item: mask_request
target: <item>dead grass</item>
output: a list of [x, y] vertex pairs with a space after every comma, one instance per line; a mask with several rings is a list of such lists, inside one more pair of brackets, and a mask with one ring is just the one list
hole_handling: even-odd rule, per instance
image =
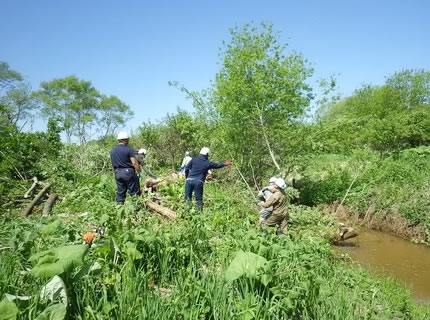
[[391, 209], [376, 211], [374, 205], [372, 205], [363, 213], [356, 212], [346, 206], [334, 203], [330, 205], [321, 207], [322, 211], [328, 214], [332, 214], [336, 212], [338, 219], [354, 226], [364, 226], [368, 228], [393, 234], [412, 241], [422, 243], [428, 243], [429, 241], [425, 228], [421, 225], [412, 225], [407, 219], [400, 215], [395, 208]]

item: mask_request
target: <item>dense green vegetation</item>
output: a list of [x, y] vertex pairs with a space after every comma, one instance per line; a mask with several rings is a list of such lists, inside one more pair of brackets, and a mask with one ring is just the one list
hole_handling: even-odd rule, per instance
[[[201, 215], [181, 203], [183, 185], [180, 181], [162, 190], [164, 203], [177, 210], [181, 217], [170, 223], [140, 207], [140, 201], [128, 203], [120, 208], [113, 203], [114, 185], [110, 176], [102, 175], [97, 177], [88, 177], [79, 184], [69, 183], [57, 187], [68, 191], [51, 218], [41, 218], [37, 214], [26, 220], [9, 217], [2, 220], [1, 233], [2, 248], [0, 292], [18, 296], [15, 300], [21, 318], [33, 318], [50, 305], [59, 313], [65, 310], [64, 302], [66, 298], [69, 317], [87, 319], [151, 319], [155, 318], [263, 319], [284, 318], [307, 319], [390, 319], [397, 317], [406, 319], [425, 318], [425, 312], [416, 308], [406, 291], [388, 280], [378, 279], [352, 267], [334, 254], [326, 238], [334, 231], [335, 219], [331, 216], [324, 216], [311, 208], [291, 206], [290, 234], [285, 237], [278, 237], [272, 229], [261, 229], [256, 226], [255, 212], [247, 193], [239, 183], [209, 183], [207, 193], [208, 209]], [[88, 250], [81, 243], [81, 235], [101, 224], [107, 229], [105, 235]], [[71, 244], [75, 247], [61, 248], [62, 256], [55, 255], [59, 260], [42, 259], [33, 254]], [[55, 294], [42, 293], [47, 282], [56, 281], [58, 273], [63, 281], [57, 285]], [[75, 264], [66, 262], [73, 257]]]
[[[391, 281], [375, 277], [349, 264], [349, 259], [333, 252], [329, 241], [336, 227], [337, 216], [320, 212], [318, 207], [341, 203], [345, 211], [393, 231], [424, 242], [430, 242], [430, 71], [404, 70], [389, 76], [382, 86], [365, 85], [346, 98], [337, 97], [335, 79], [323, 80], [319, 89], [309, 85], [313, 70], [302, 55], [281, 44], [269, 25], [249, 26], [232, 30], [231, 38], [221, 51], [221, 66], [211, 87], [199, 93], [176, 83], [171, 83], [193, 101], [195, 112], [180, 110], [156, 123], [145, 122], [134, 134], [131, 142], [136, 147], [144, 146], [150, 150], [148, 161], [154, 170], [166, 172], [177, 167], [185, 151], [190, 150], [195, 154], [204, 144], [213, 150], [213, 158], [231, 158], [235, 167], [219, 174], [206, 190], [206, 209], [200, 214], [182, 202], [183, 182], [178, 181], [160, 190], [163, 204], [177, 211], [179, 218], [171, 223], [152, 213], [143, 205], [145, 199], [129, 199], [124, 207], [114, 204], [115, 185], [111, 173], [108, 152], [115, 143], [113, 134], [133, 113], [119, 98], [102, 94], [88, 81], [71, 76], [42, 83], [40, 91], [33, 91], [23, 77], [6, 63], [0, 63], [0, 319], [187, 319], [427, 319], [430, 315], [427, 307], [415, 305], [406, 289]], [[300, 196], [291, 200], [289, 235], [279, 238], [272, 229], [260, 229], [252, 195], [273, 174], [285, 176]], [[28, 219], [19, 215], [26, 202], [21, 199], [34, 177], [51, 184], [60, 197], [50, 217], [40, 217], [40, 208]], [[105, 234], [90, 248], [82, 244], [82, 235], [100, 226], [105, 227]], [[46, 132], [29, 131], [33, 117], [48, 119]]]

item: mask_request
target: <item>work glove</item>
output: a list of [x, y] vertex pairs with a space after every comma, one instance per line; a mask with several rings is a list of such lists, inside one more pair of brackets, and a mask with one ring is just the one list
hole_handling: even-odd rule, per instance
[[223, 163], [227, 166], [231, 166], [232, 165], [232, 161], [231, 160], [227, 160]]

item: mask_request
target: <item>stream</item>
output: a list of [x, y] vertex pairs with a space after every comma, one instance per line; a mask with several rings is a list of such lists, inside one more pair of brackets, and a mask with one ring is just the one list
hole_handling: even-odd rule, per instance
[[430, 303], [430, 248], [423, 245], [414, 244], [404, 239], [385, 233], [361, 227], [358, 238], [349, 240], [350, 243], [356, 243], [358, 246], [348, 246], [338, 247], [341, 251], [349, 254], [352, 259], [364, 267], [368, 268], [380, 274], [389, 275], [403, 283], [409, 288], [416, 299], [421, 302]]

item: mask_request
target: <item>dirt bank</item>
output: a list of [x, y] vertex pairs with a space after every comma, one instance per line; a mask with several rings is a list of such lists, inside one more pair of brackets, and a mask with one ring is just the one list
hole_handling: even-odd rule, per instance
[[412, 241], [416, 243], [429, 244], [430, 240], [429, 235], [421, 224], [413, 224], [398, 213], [389, 210], [381, 211], [375, 211], [374, 207], [370, 206], [367, 211], [363, 213], [355, 212], [346, 206], [340, 205], [337, 203], [333, 203], [332, 205], [321, 207], [321, 211], [328, 213], [336, 213], [336, 215], [340, 220], [356, 226], [364, 226], [371, 229], [381, 231], [401, 237]]

